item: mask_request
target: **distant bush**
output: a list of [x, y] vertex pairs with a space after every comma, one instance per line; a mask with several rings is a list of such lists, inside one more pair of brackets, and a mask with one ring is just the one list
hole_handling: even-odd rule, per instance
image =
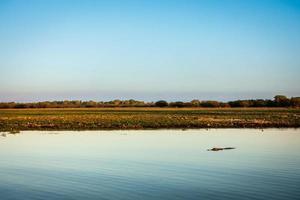
[[201, 102], [199, 100], [195, 99], [190, 102], [192, 108], [193, 107], [199, 107]]
[[156, 102], [155, 101], [155, 106], [158, 107], [167, 107], [168, 106], [168, 102], [164, 101], [165, 100], [161, 100]]
[[185, 107], [185, 106], [184, 102], [178, 101], [176, 102], [172, 102], [168, 105], [171, 107], [175, 107], [180, 108]]
[[254, 104], [252, 104], [251, 100], [236, 100], [238, 101], [233, 101], [229, 102], [229, 105], [232, 107], [250, 107]]
[[266, 100], [260, 99], [256, 99], [258, 100], [251, 100], [251, 106], [254, 107], [265, 107], [269, 104], [268, 103]]
[[274, 97], [274, 101], [277, 107], [283, 107], [290, 106], [290, 98], [289, 100], [286, 96], [282, 95], [277, 95]]
[[19, 104], [16, 104], [14, 108], [27, 108], [28, 107], [27, 104], [21, 103], [17, 103]]
[[300, 107], [300, 97], [292, 97], [290, 100], [290, 102], [291, 106], [296, 107]]
[[220, 102], [220, 105], [218, 106], [225, 108], [231, 107], [230, 106], [228, 103]]
[[0, 108], [4, 109], [15, 108], [20, 108], [18, 109], [27, 108], [94, 108], [117, 107], [177, 107], [175, 108], [190, 107], [227, 107], [300, 107], [300, 97], [295, 97], [289, 98], [283, 95], [276, 95], [273, 100], [267, 99], [261, 99], [239, 100], [226, 102], [212, 101], [202, 101], [195, 99], [189, 102], [185, 102], [179, 101], [167, 103], [169, 102], [162, 100], [155, 102], [148, 102], [133, 100], [134, 99], [126, 100], [116, 100], [104, 102], [102, 101], [81, 101], [77, 100], [67, 101], [69, 100], [61, 101], [48, 101], [33, 103], [0, 102]]
[[220, 107], [220, 102], [216, 101], [202, 101], [200, 104], [201, 107]]

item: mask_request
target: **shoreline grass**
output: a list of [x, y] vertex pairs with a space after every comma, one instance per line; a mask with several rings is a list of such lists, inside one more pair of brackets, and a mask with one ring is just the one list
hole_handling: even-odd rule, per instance
[[44, 109], [0, 109], [0, 131], [6, 131], [39, 130], [113, 130], [146, 129], [174, 129], [211, 128], [296, 128], [300, 127], [300, 109], [290, 108], [46, 108]]

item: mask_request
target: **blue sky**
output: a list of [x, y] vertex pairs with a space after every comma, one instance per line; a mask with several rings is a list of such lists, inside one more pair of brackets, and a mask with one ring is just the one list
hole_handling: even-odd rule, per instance
[[0, 101], [31, 101], [71, 99], [96, 100], [126, 99], [131, 98], [152, 101], [160, 99], [173, 100], [209, 99], [224, 100], [251, 98], [271, 98], [276, 94], [284, 94], [288, 96], [300, 96], [300, 1], [284, 0], [280, 1], [272, 0], [264, 1], [220, 0], [144, 1], [138, 0], [100, 1], [58, 0], [30, 1], [0, 0]]

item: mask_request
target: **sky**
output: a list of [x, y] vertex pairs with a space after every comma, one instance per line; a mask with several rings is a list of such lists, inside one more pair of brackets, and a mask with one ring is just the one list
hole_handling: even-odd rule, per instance
[[0, 101], [13, 101], [20, 102], [69, 99], [92, 100], [133, 99], [151, 101], [163, 99], [171, 101], [199, 99], [204, 100], [229, 100], [255, 98], [271, 98], [275, 95], [300, 96], [300, 0], [150, 0], [105, 0], [42, 0], [0, 0]]

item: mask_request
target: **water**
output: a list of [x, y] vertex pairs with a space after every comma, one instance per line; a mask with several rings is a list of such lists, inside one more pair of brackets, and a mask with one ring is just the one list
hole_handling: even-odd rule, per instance
[[[255, 129], [219, 129], [217, 130], [190, 130], [112, 131], [60, 132], [46, 132], [30, 131], [15, 135], [9, 135], [0, 138], [0, 199], [28, 199], [32, 200], [39, 199], [121, 199], [125, 200], [140, 199], [190, 199], [239, 199], [300, 199], [300, 130], [290, 129], [270, 129], [262, 131]], [[216, 152], [206, 151], [213, 147], [236, 147], [236, 149]]]

